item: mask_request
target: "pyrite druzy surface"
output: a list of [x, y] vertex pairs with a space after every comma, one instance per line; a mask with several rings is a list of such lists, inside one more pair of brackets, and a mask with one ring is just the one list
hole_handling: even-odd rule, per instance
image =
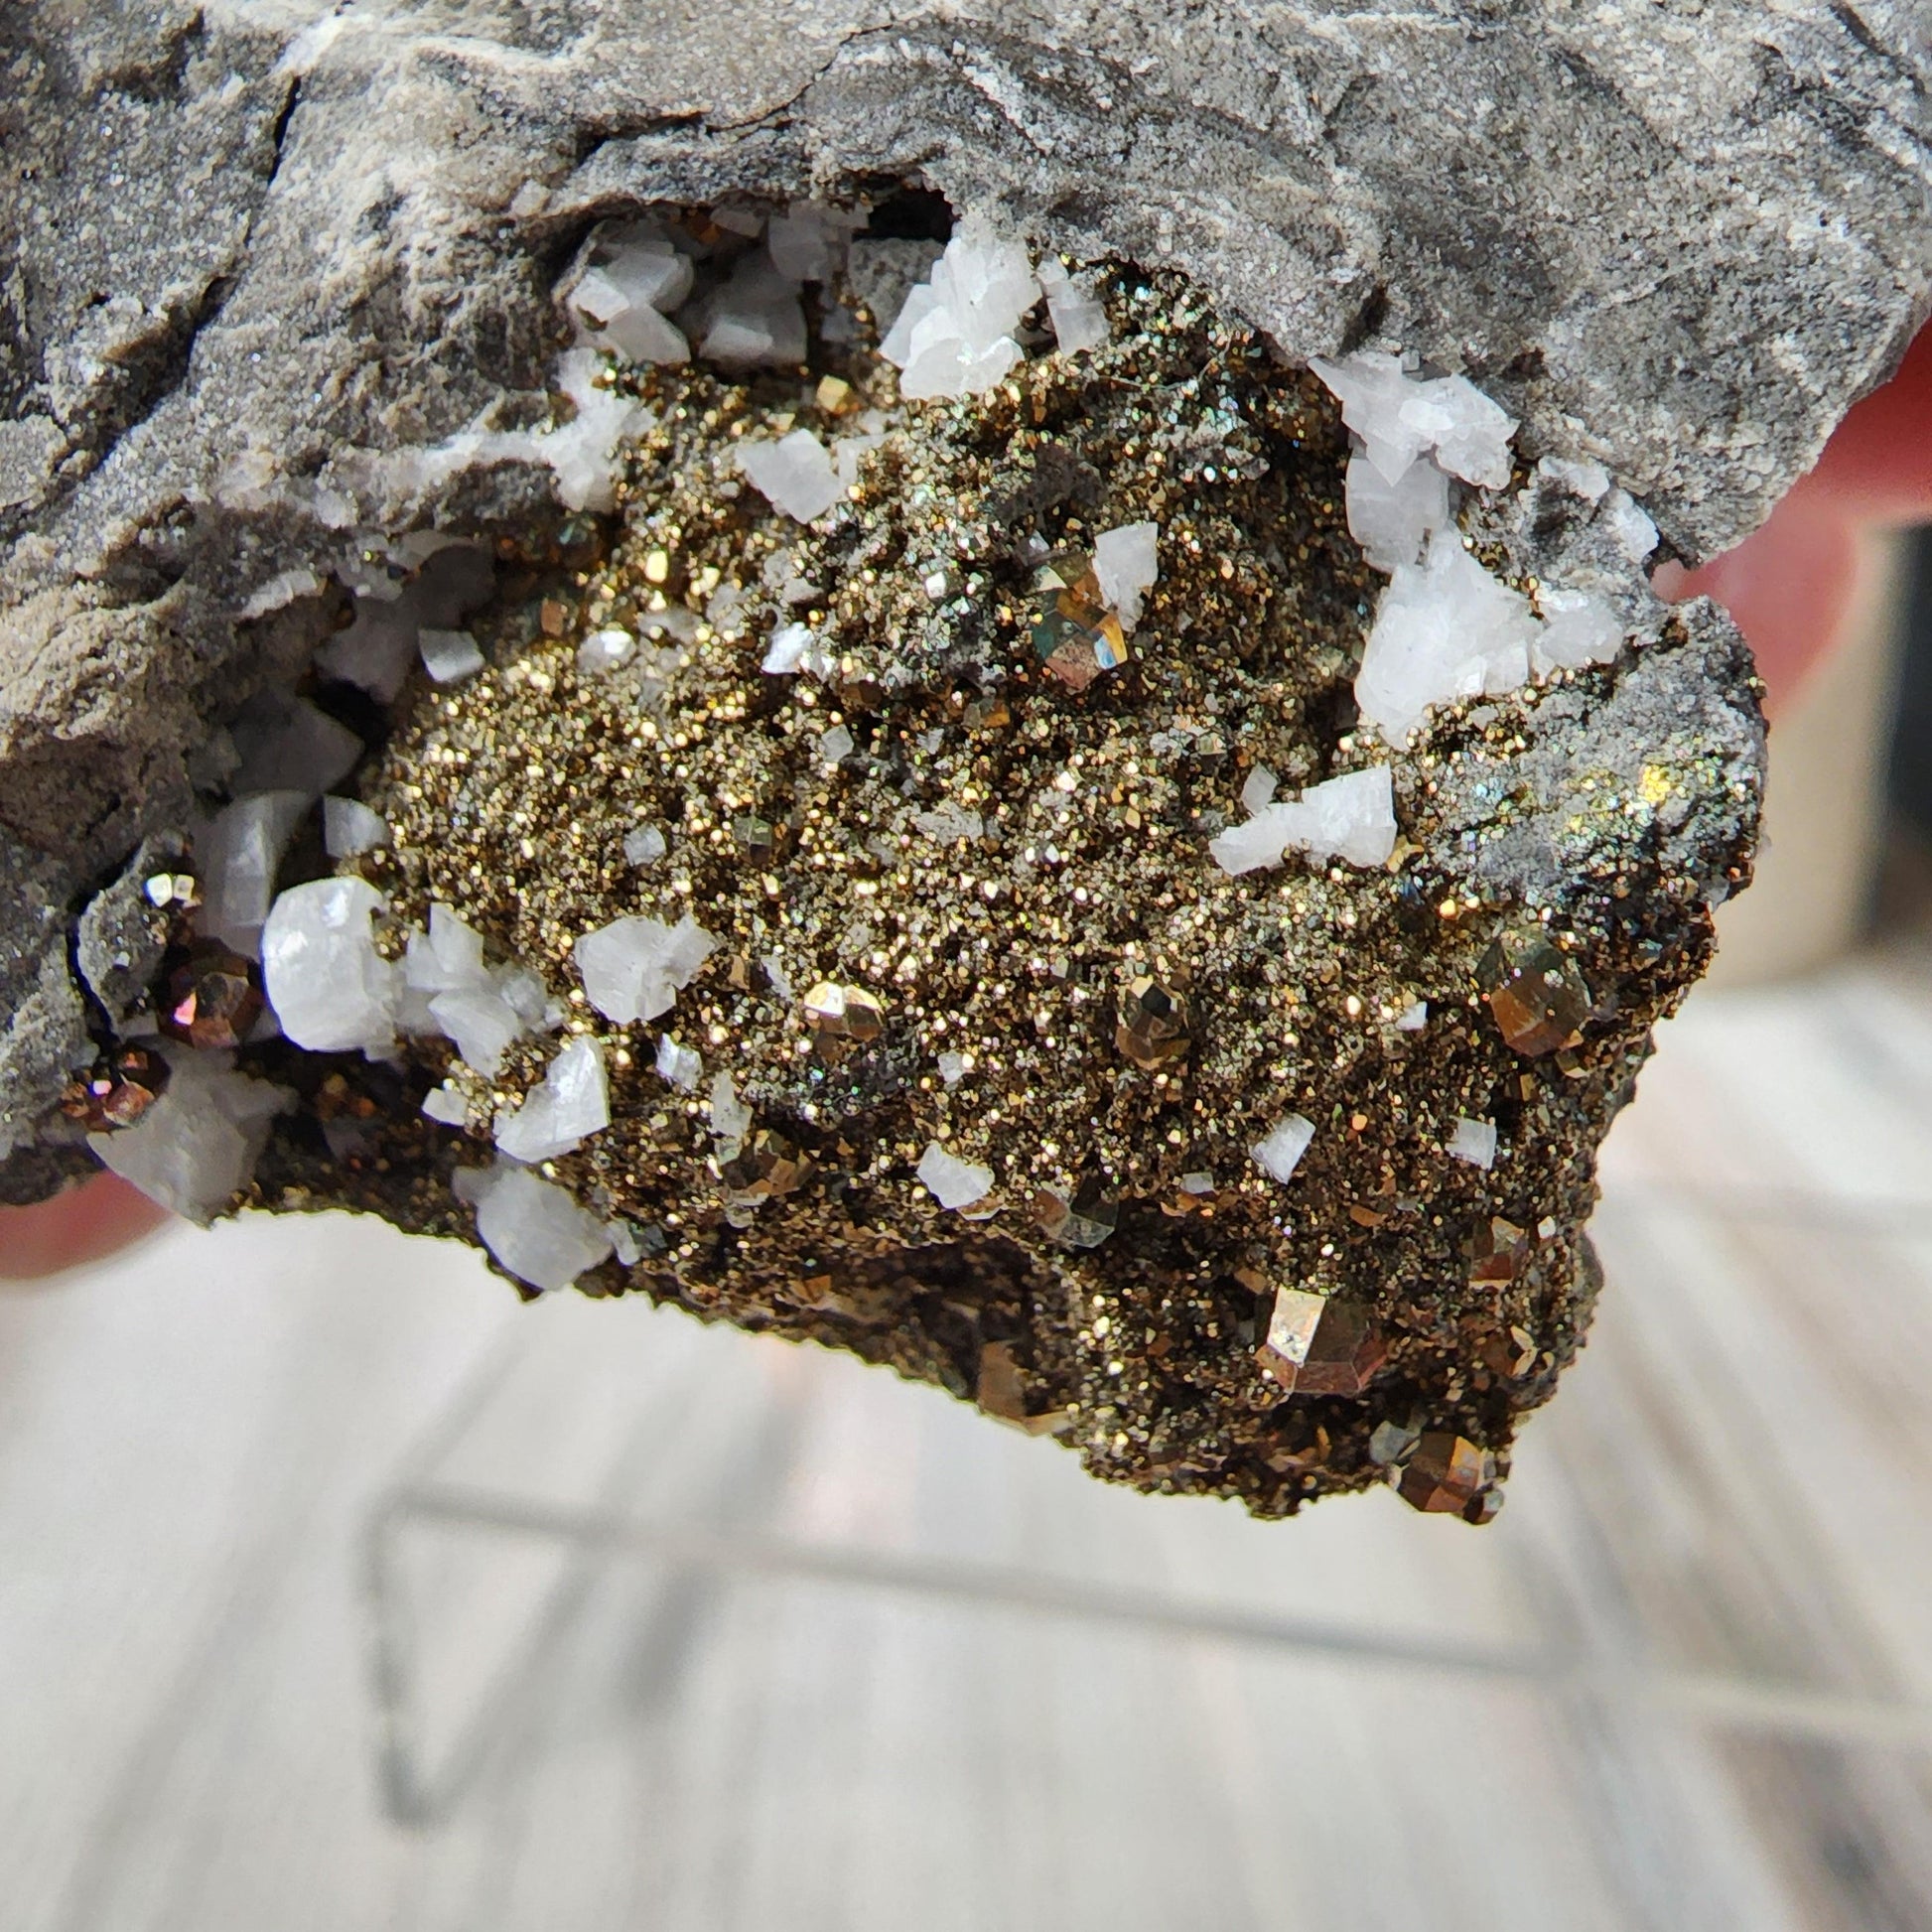
[[[1231, 878], [1206, 853], [1258, 765], [1299, 786], [1390, 758], [1354, 717], [1349, 685], [1378, 589], [1343, 521], [1344, 435], [1327, 393], [1175, 280], [1114, 267], [1104, 277], [1114, 340], [1092, 354], [1033, 360], [988, 396], [893, 411], [842, 511], [801, 526], [742, 481], [739, 450], [803, 424], [834, 440], [862, 401], [894, 399], [871, 344], [814, 351], [830, 384], [658, 369], [624, 379], [653, 411], [609, 533], [556, 567], [509, 564], [498, 605], [475, 624], [488, 667], [467, 684], [419, 685], [360, 784], [393, 840], [351, 864], [387, 895], [397, 930], [442, 901], [569, 1000], [568, 1028], [604, 1042], [614, 1122], [542, 1171], [632, 1233], [643, 1258], [604, 1264], [585, 1284], [854, 1350], [1075, 1446], [1097, 1473], [1147, 1486], [1233, 1494], [1262, 1514], [1379, 1478], [1429, 1431], [1464, 1446], [1421, 1494], [1483, 1517], [1518, 1415], [1546, 1399], [1586, 1328], [1596, 1282], [1585, 1237], [1594, 1149], [1667, 1013], [1708, 956], [1711, 902], [1747, 878], [1761, 733], [1742, 647], [1706, 608], [1611, 664], [1445, 712], [1395, 767], [1400, 843], [1386, 867], [1287, 865]], [[490, 1161], [490, 1124], [540, 1080], [556, 1041], [524, 1039], [486, 1082], [438, 1038], [409, 1041], [405, 1068], [264, 1048], [243, 1062], [305, 1091], [256, 1173], [266, 1206], [369, 1205], [407, 1225], [471, 1234], [451, 1169]], [[1103, 527], [1158, 523], [1163, 569], [1119, 664], [1069, 682], [1038, 635], [1069, 556]], [[615, 918], [689, 914], [721, 943], [666, 1016], [616, 1028], [584, 999], [574, 945]], [[1506, 572], [1522, 530], [1572, 521], [1586, 543], [1593, 506], [1523, 473], [1473, 539]], [[955, 1212], [917, 1178], [931, 1145], [992, 1172], [990, 1192]], [[796, 621], [826, 642], [827, 676], [761, 671], [769, 636]], [[1289, 1113], [1314, 1129], [1286, 1181], [1250, 1152]], [[420, 1117], [420, 1099], [448, 1074], [470, 1107], [468, 1136]], [[1500, 1151], [1488, 1171], [1449, 1152], [1459, 1118], [1495, 1123]], [[721, 1135], [707, 1093], [722, 1071], [753, 1119]], [[614, 625], [644, 641], [615, 670], [582, 639]], [[704, 1065], [685, 1091], [659, 1071], [666, 1033]], [[665, 852], [633, 864], [624, 839], [642, 825], [663, 831]]]
[[[492, 690], [517, 659], [569, 690], [595, 574], [623, 573], [632, 538], [546, 555], [559, 510], [540, 465], [423, 461], [476, 423], [508, 430], [544, 416], [558, 339], [555, 278], [595, 220], [652, 204], [873, 195], [911, 182], [1085, 260], [1113, 256], [1173, 275], [1260, 328], [1289, 364], [1366, 345], [1466, 372], [1520, 419], [1519, 455], [1600, 461], [1656, 520], [1668, 554], [1699, 562], [1754, 525], [1923, 319], [1932, 264], [1926, 53], [1907, 10], [1428, 8], [1390, 15], [1223, 4], [1064, 14], [1024, 5], [684, 9], [672, 24], [623, 0], [449, 9], [275, 0], [90, 9], [27, 0], [0, 29], [0, 1199], [35, 1198], [91, 1169], [80, 1126], [144, 1110], [161, 1065], [117, 1058], [124, 1005], [193, 926], [194, 870], [161, 849], [206, 791], [207, 747], [258, 693], [289, 686], [344, 616], [344, 556], [441, 529], [527, 556], [492, 621]], [[1755, 807], [1756, 723], [1734, 634], [1695, 605], [1626, 662], [1442, 723], [1397, 798], [1411, 853], [1387, 876], [1268, 875], [1239, 892], [1181, 869], [1173, 815], [1231, 812], [1240, 767], [1212, 771], [1212, 719], [1137, 774], [1105, 745], [1155, 740], [1160, 672], [1200, 679], [1178, 604], [1233, 596], [1205, 542], [1202, 572], [1173, 553], [1133, 653], [1082, 695], [1038, 683], [945, 714], [945, 677], [837, 705], [853, 744], [828, 777], [750, 672], [747, 717], [707, 730], [703, 759], [761, 756], [776, 791], [803, 774], [846, 805], [895, 792], [895, 731], [916, 712], [942, 739], [919, 759], [990, 768], [966, 849], [885, 824], [873, 904], [916, 910], [942, 867], [1001, 889], [972, 915], [1018, 916], [1019, 785], [1063, 754], [1082, 842], [1065, 871], [1127, 881], [1136, 911], [1074, 975], [1004, 976], [1048, 1110], [1113, 1055], [1123, 1107], [1182, 1107], [1214, 1164], [1177, 1176], [1165, 1151], [1126, 1188], [1103, 1116], [1001, 1182], [1003, 1221], [922, 1215], [952, 1238], [908, 1278], [883, 1253], [851, 1288], [880, 1320], [815, 1306], [823, 1271], [751, 1317], [840, 1338], [1078, 1438], [1122, 1474], [1239, 1488], [1264, 1508], [1362, 1473], [1364, 1408], [1253, 1378], [1275, 1263], [1316, 1261], [1386, 1313], [1396, 1278], [1440, 1290], [1434, 1332], [1391, 1335], [1368, 1440], [1429, 1507], [1485, 1509], [1486, 1456], [1583, 1312], [1587, 1160], [1653, 1017], [1696, 973], [1711, 895], [1737, 867]], [[426, 1073], [259, 1050], [303, 1102], [278, 1128], [259, 1184], [274, 1199], [352, 1197], [415, 1227], [469, 1230], [448, 1176], [466, 1143], [411, 1111]], [[876, 1039], [782, 1013], [739, 929], [751, 909], [724, 841], [740, 841], [805, 914], [863, 883], [858, 864], [809, 866], [792, 796], [716, 826], [718, 848], [661, 861], [715, 891], [733, 941], [688, 993], [792, 1075], [853, 1083], [909, 1026], [906, 987], [881, 984]], [[1351, 909], [1350, 979], [1312, 983], [1291, 1077], [1258, 1065], [1231, 1111], [1196, 1114], [1291, 954], [1312, 967]], [[1599, 547], [1586, 504], [1523, 478], [1467, 526], [1485, 561], [1517, 582]], [[1253, 1252], [1173, 1332], [1232, 1334], [1226, 1391], [1159, 1358], [1161, 1281], [1231, 1226]], [[1224, 1161], [1282, 1078], [1304, 1078], [1321, 1129], [1265, 1226], [1255, 1173]], [[1285, 779], [1346, 763], [1347, 719], [1309, 684], [1270, 723]], [[1437, 1167], [1423, 1112], [1482, 1094], [1507, 1151], [1493, 1170]], [[765, 1126], [721, 1169], [777, 1201], [803, 1189], [806, 1149]], [[922, 1061], [879, 1108], [879, 1148], [968, 1099]], [[1454, 1395], [1445, 1369], [1470, 1279], [1536, 1322], [1472, 1334]], [[187, 1027], [215, 1038], [246, 1005], [227, 968], [186, 979]], [[1156, 927], [1191, 891], [1244, 908], [1189, 958]], [[1382, 1143], [1394, 1169], [1438, 1181], [1442, 1210], [1380, 1226]], [[483, 878], [458, 893], [499, 944], [549, 945]], [[1431, 988], [1430, 1049], [1382, 1020], [1382, 986]], [[583, 793], [524, 762], [519, 782], [560, 838]], [[413, 833], [402, 758], [434, 725], [405, 720], [379, 785]], [[1292, 1322], [1296, 1374], [1361, 1353]], [[680, 1098], [663, 1111], [682, 1171], [701, 1165], [703, 1134]], [[1080, 1286], [1112, 1255], [1135, 1255], [1112, 1312]], [[417, 908], [434, 882], [408, 842], [387, 885]], [[635, 1123], [619, 1137], [641, 1225], [651, 1204]], [[1339, 592], [1349, 563], [1331, 542], [1302, 593]], [[1227, 1434], [1171, 1455], [1191, 1402]], [[932, 451], [950, 483], [970, 483], [971, 438]], [[1507, 1187], [1550, 1188], [1554, 1238]], [[750, 1283], [756, 1255], [678, 1280]], [[759, 1205], [720, 1247], [771, 1239]], [[1376, 1280], [1362, 1243], [1388, 1229], [1389, 1268]], [[615, 858], [592, 897], [638, 889]], [[991, 1027], [991, 980], [959, 1016]], [[1230, 1001], [1197, 975], [1225, 953]], [[306, 833], [288, 878], [323, 866]], [[1343, 1145], [1370, 1156], [1333, 1187]], [[1446, 1044], [1436, 1087], [1414, 1067]]]

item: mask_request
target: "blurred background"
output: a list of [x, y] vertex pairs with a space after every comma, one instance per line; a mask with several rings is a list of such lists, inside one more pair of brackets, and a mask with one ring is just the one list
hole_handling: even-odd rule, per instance
[[1672, 1023], [1607, 1148], [1596, 1235], [1609, 1278], [1590, 1347], [1519, 1448], [1506, 1511], [1481, 1532], [1373, 1493], [1267, 1526], [1211, 1502], [1143, 1498], [1088, 1482], [1069, 1455], [851, 1361], [566, 1295], [525, 1309], [472, 1257], [340, 1216], [172, 1230], [113, 1261], [39, 1287], [0, 1288], [0, 1927], [6, 1932], [544, 1932], [1254, 1928], [1928, 1928], [1932, 1909], [1932, 547], [1885, 534], [1864, 538], [1843, 644], [1780, 704], [1763, 883], [1727, 911], [1720, 973]]

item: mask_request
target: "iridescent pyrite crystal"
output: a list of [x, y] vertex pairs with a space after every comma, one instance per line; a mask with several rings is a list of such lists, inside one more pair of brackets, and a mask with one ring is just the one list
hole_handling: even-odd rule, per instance
[[[579, 518], [547, 553], [504, 542], [495, 599], [471, 624], [484, 663], [468, 681], [414, 683], [356, 785], [389, 837], [339, 862], [384, 896], [376, 941], [392, 958], [441, 904], [488, 943], [471, 976], [532, 968], [561, 1019], [463, 1059], [451, 1038], [406, 1032], [396, 1061], [252, 1045], [241, 1062], [299, 1095], [272, 1127], [253, 1192], [268, 1207], [364, 1206], [411, 1229], [477, 1238], [555, 1193], [590, 1294], [645, 1293], [708, 1317], [850, 1349], [1076, 1448], [1094, 1473], [1147, 1488], [1231, 1494], [1262, 1515], [1392, 1476], [1417, 1508], [1493, 1515], [1517, 1417], [1547, 1398], [1582, 1340], [1598, 1281], [1586, 1239], [1594, 1148], [1667, 1014], [1709, 954], [1711, 900], [1747, 876], [1757, 722], [1746, 666], [1729, 636], [1668, 619], [1641, 650], [1447, 708], [1395, 755], [1358, 720], [1350, 689], [1380, 587], [1345, 525], [1346, 437], [1327, 391], [1175, 280], [1104, 269], [1105, 345], [1021, 358], [985, 393], [903, 404], [859, 298], [828, 289], [801, 372], [738, 376], [691, 364], [607, 377], [651, 413], [607, 524]], [[1398, 836], [1384, 864], [1309, 860], [1232, 873], [1207, 848], [1258, 799], [1390, 764]], [[553, 1119], [560, 1042], [593, 1041], [608, 1084], [608, 1121], [490, 1194], [503, 1121]], [[820, 487], [811, 450], [781, 473], [743, 459], [799, 434], [862, 439], [829, 508], [800, 523], [768, 494]], [[1158, 528], [1159, 574], [1129, 629], [1094, 573], [1099, 538]], [[1465, 540], [1488, 569], [1530, 591], [1512, 560], [1534, 483], [1465, 509]], [[623, 1006], [586, 991], [606, 927], [677, 970]], [[1718, 651], [1716, 673], [1671, 683], [1680, 653]]]

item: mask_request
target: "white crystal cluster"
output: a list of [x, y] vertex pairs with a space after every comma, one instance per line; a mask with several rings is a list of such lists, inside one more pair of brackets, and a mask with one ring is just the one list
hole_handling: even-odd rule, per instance
[[679, 251], [661, 224], [645, 219], [609, 228], [599, 235], [596, 251], [601, 260], [581, 274], [567, 300], [594, 342], [636, 363], [677, 364], [689, 359], [687, 337], [666, 318], [691, 295], [696, 273], [691, 257]]
[[673, 926], [647, 916], [622, 917], [591, 932], [577, 940], [574, 951], [588, 999], [604, 1016], [621, 1025], [652, 1021], [671, 1011], [677, 996], [721, 943], [686, 914]]
[[1067, 353], [1099, 347], [1108, 341], [1110, 332], [1104, 306], [1090, 290], [1075, 280], [1059, 260], [1049, 255], [1037, 265], [1037, 278], [1044, 293], [1058, 350]]
[[[528, 968], [486, 962], [483, 937], [444, 903], [432, 904], [428, 929], [410, 931], [401, 961], [385, 960], [377, 949], [372, 921], [386, 906], [381, 895], [359, 878], [342, 877], [300, 885], [277, 897], [263, 932], [264, 986], [289, 1039], [308, 1050], [391, 1054], [399, 1033], [444, 1035], [474, 1071], [492, 1078], [516, 1037], [560, 1026], [564, 1013]], [[568, 1153], [611, 1124], [609, 1092], [602, 1045], [589, 1035], [566, 1042], [518, 1106], [502, 1108], [491, 1125], [498, 1163], [463, 1182], [477, 1208], [480, 1237], [504, 1268], [539, 1289], [564, 1286], [611, 1251], [611, 1234], [565, 1190], [525, 1171]], [[661, 1016], [719, 943], [687, 916], [674, 927], [648, 918], [621, 919], [585, 936], [576, 949], [590, 999], [608, 1017], [625, 1022]], [[449, 1125], [467, 1125], [470, 1105], [454, 1080], [426, 1097], [424, 1113]], [[696, 1088], [700, 1056], [663, 1036], [658, 1063], [682, 1088]], [[241, 1183], [204, 1152], [194, 1157], [211, 1174], [203, 1187], [213, 1210]], [[727, 1077], [722, 1094], [714, 1087], [714, 1118], [734, 1119], [739, 1108]], [[152, 1159], [131, 1130], [110, 1138], [132, 1160]], [[187, 1188], [164, 1172], [156, 1183], [185, 1199]], [[157, 1104], [153, 1117], [180, 1119]], [[257, 1100], [236, 1090], [232, 1103]]]
[[276, 875], [293, 835], [320, 797], [354, 766], [364, 752], [361, 739], [305, 699], [273, 691], [250, 700], [221, 740], [215, 767], [206, 775], [232, 791], [232, 801], [196, 828], [195, 843], [204, 902], [200, 930], [248, 958], [259, 957], [261, 931], [274, 898]]
[[1539, 588], [1540, 613], [1525, 596], [1500, 580], [1464, 549], [1450, 530], [1431, 536], [1421, 564], [1397, 566], [1378, 606], [1354, 689], [1361, 714], [1391, 746], [1402, 746], [1433, 705], [1517, 690], [1536, 674], [1613, 660], [1625, 643], [1624, 626], [1605, 601], [1588, 592]]
[[263, 989], [286, 1036], [297, 1045], [313, 1051], [360, 1051], [373, 1058], [394, 1052], [398, 1034], [441, 1035], [454, 1040], [464, 1061], [488, 1078], [500, 1070], [504, 1051], [519, 1035], [553, 1027], [560, 1019], [536, 973], [518, 966], [490, 966], [484, 961], [483, 937], [442, 903], [432, 905], [429, 930], [410, 932], [402, 961], [386, 960], [377, 949], [371, 920], [387, 906], [377, 890], [352, 876], [300, 884], [277, 897], [262, 935]]
[[1498, 695], [1520, 688], [1529, 678], [1537, 621], [1527, 598], [1490, 574], [1449, 532], [1431, 539], [1422, 564], [1397, 566], [1378, 606], [1354, 689], [1361, 714], [1392, 745], [1401, 745], [1434, 704], [1485, 694]]
[[464, 1061], [484, 1077], [495, 1077], [508, 1046], [522, 1035], [553, 1025], [562, 1015], [553, 1010], [540, 976], [525, 967], [506, 965], [492, 967], [485, 963], [483, 936], [440, 901], [431, 905], [428, 932], [412, 931], [406, 944], [397, 1014], [398, 1028], [413, 1035], [439, 1034], [454, 1040]]
[[651, 425], [652, 412], [603, 381], [606, 354], [594, 343], [583, 342], [562, 352], [552, 376], [552, 386], [572, 403], [570, 419], [537, 429], [502, 430], [491, 427], [488, 412], [438, 444], [396, 454], [385, 466], [396, 488], [427, 493], [456, 475], [501, 461], [547, 466], [553, 473], [558, 498], [569, 510], [611, 510], [624, 444]]
[[474, 639], [461, 628], [463, 621], [489, 599], [495, 579], [488, 554], [470, 545], [451, 544], [434, 551], [410, 580], [397, 585], [384, 574], [362, 573], [351, 623], [321, 646], [314, 661], [320, 674], [355, 684], [385, 704], [394, 702], [415, 664], [437, 655], [448, 665], [456, 636], [475, 651]]
[[1387, 485], [1398, 485], [1416, 462], [1434, 459], [1442, 471], [1487, 488], [1505, 487], [1512, 472], [1509, 445], [1517, 424], [1506, 412], [1461, 375], [1425, 379], [1404, 369], [1401, 357], [1367, 349], [1336, 361], [1314, 356], [1310, 365], [1341, 402], [1344, 423], [1362, 440], [1363, 456]]
[[[1315, 357], [1311, 364], [1341, 402], [1344, 421], [1361, 445], [1347, 466], [1346, 500], [1349, 528], [1371, 565], [1392, 574], [1365, 648], [1355, 693], [1363, 716], [1391, 746], [1401, 746], [1436, 704], [1517, 690], [1533, 676], [1612, 659], [1624, 645], [1624, 626], [1605, 601], [1587, 591], [1541, 586], [1537, 605], [1490, 574], [1459, 542], [1450, 511], [1449, 479], [1491, 489], [1509, 483], [1514, 420], [1463, 376], [1422, 378], [1386, 352], [1362, 351], [1335, 362]], [[1600, 499], [1632, 561], [1640, 561], [1657, 542], [1654, 526], [1596, 464], [1550, 462], [1539, 466], [1592, 502]]]
[[1273, 801], [1273, 774], [1253, 773], [1243, 794], [1252, 816], [1211, 840], [1208, 852], [1224, 872], [1236, 875], [1281, 864], [1289, 849], [1301, 850], [1319, 863], [1334, 857], [1361, 868], [1383, 865], [1393, 852], [1397, 829], [1393, 805], [1392, 770], [1388, 765], [1375, 765], [1308, 787], [1297, 800]]
[[185, 1048], [166, 1041], [159, 1046], [172, 1071], [167, 1088], [140, 1119], [126, 1129], [88, 1135], [88, 1144], [104, 1166], [170, 1211], [205, 1226], [248, 1181], [274, 1116], [294, 1103], [289, 1091], [234, 1070], [232, 1053]]
[[1016, 332], [1042, 292], [1024, 244], [999, 236], [984, 216], [972, 213], [958, 224], [926, 282], [914, 286], [881, 346], [881, 353], [901, 370], [899, 391], [907, 400], [983, 393], [997, 386], [1023, 357]]

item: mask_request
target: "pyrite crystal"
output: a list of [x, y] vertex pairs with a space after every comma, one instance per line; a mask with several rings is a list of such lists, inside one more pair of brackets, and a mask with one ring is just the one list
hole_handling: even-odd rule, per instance
[[[701, 4], [667, 30], [621, 0], [486, 13], [454, 38], [379, 0], [309, 32], [286, 7], [81, 9], [31, 0], [9, 21], [0, 158], [0, 1198], [33, 1198], [104, 1162], [169, 1185], [181, 1121], [215, 1122], [223, 1159], [177, 1205], [366, 1209], [410, 1231], [479, 1240], [531, 1291], [575, 1281], [888, 1362], [1143, 1488], [1234, 1495], [1261, 1515], [1387, 1479], [1418, 1509], [1488, 1519], [1520, 1416], [1549, 1397], [1590, 1316], [1592, 1155], [1667, 1014], [1706, 963], [1713, 903], [1747, 882], [1762, 765], [1755, 683], [1735, 631], [1706, 603], [1664, 611], [1645, 582], [1657, 554], [1697, 562], [1750, 528], [1910, 335], [1932, 271], [1923, 49], [1869, 22], [1706, 6], [1692, 22], [1556, 8], [1364, 20], [1222, 5], [1094, 16], [1073, 49], [1032, 8], [897, 8], [891, 23]], [[1357, 689], [1366, 642], [1394, 610], [1410, 652], [1481, 630], [1474, 664]], [[258, 1011], [257, 942], [293, 999], [362, 1048], [310, 1050]], [[1374, 410], [1376, 393], [1431, 385], [1414, 450]], [[1311, 362], [1368, 395], [1352, 439]], [[1487, 1167], [1448, 1151], [1460, 1122], [1496, 1134]], [[1378, 734], [1422, 690], [1419, 730]], [[1656, 35], [1687, 45], [1660, 87]]]

